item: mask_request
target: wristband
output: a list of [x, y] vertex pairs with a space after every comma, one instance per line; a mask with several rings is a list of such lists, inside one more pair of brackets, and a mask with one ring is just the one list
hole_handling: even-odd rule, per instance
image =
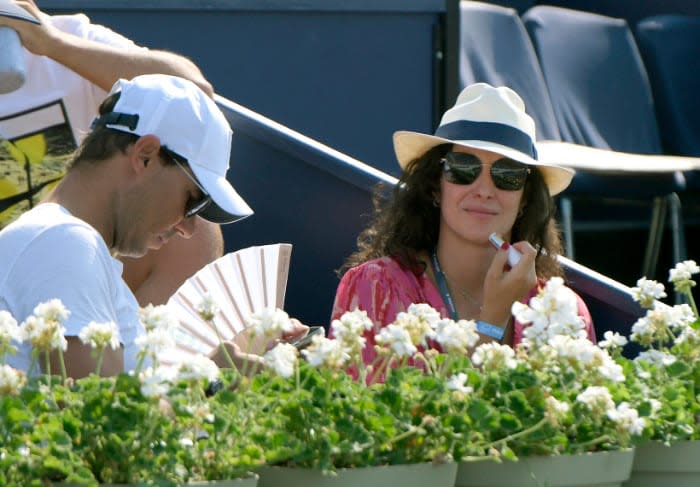
[[502, 342], [505, 332], [505, 328], [500, 327], [481, 320], [476, 320], [476, 329], [478, 333], [488, 336]]

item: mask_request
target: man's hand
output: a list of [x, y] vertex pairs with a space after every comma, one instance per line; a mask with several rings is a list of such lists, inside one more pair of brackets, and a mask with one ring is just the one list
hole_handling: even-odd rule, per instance
[[[224, 342], [225, 347], [234, 364], [239, 371], [244, 371], [248, 374], [252, 374], [262, 369], [263, 359], [262, 355], [267, 351], [273, 348], [280, 342], [293, 342], [301, 338], [307, 334], [309, 330], [309, 326], [301, 324], [297, 319], [292, 319], [293, 329], [283, 334], [278, 338], [264, 342], [259, 339], [253, 339], [247, 331], [245, 330], [235, 336], [233, 340]], [[229, 368], [230, 364], [226, 355], [218, 346], [210, 357], [220, 368]]]

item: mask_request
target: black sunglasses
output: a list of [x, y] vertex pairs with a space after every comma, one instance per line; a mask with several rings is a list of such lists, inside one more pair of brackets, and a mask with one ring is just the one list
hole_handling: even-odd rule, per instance
[[203, 212], [207, 208], [208, 208], [212, 201], [211, 197], [205, 189], [201, 185], [194, 176], [188, 169], [189, 166], [185, 159], [162, 146], [161, 151], [166, 155], [179, 167], [180, 167], [190, 180], [195, 184], [202, 194], [201, 198], [197, 200], [188, 200], [185, 208], [184, 215], [185, 220]]
[[[479, 158], [473, 154], [460, 152], [448, 152], [441, 160], [446, 180], [451, 183], [461, 185], [468, 185], [474, 183], [480, 174], [483, 164]], [[526, 165], [508, 158], [502, 158], [490, 164], [490, 174], [495, 186], [499, 189], [509, 191], [515, 191], [523, 188], [530, 170]]]

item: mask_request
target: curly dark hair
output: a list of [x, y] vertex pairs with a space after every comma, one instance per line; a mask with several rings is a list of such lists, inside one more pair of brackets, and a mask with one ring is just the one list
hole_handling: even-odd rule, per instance
[[[386, 188], [382, 185], [375, 189], [374, 200], [375, 211], [373, 221], [358, 237], [358, 250], [350, 256], [338, 271], [341, 275], [350, 268], [372, 259], [387, 256], [395, 257], [400, 264], [418, 274], [424, 272], [424, 265], [418, 258], [418, 253], [435, 249], [439, 234], [440, 208], [433, 204], [435, 195], [440, 193], [440, 182], [442, 167], [439, 160], [453, 148], [453, 144], [442, 144], [431, 149], [422, 156], [410, 162], [392, 193], [391, 199], [386, 198]], [[523, 196], [524, 205], [513, 226], [511, 234], [512, 241], [526, 240], [539, 249], [536, 261], [536, 270], [538, 277], [543, 279], [564, 274], [556, 258], [562, 249], [560, 237], [555, 218], [556, 206], [543, 178], [536, 166], [532, 166], [527, 179]]]

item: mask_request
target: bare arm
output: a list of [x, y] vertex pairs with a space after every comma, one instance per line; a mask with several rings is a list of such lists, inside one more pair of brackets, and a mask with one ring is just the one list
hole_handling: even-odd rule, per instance
[[[83, 77], [106, 91], [120, 78], [132, 79], [136, 75], [158, 73], [175, 75], [191, 80], [212, 97], [213, 89], [210, 83], [206, 80], [197, 66], [187, 58], [167, 51], [143, 49], [125, 50], [63, 32], [46, 22], [39, 25], [0, 16], [0, 25], [7, 25], [17, 30], [25, 47], [34, 54], [46, 56], [71, 69]], [[41, 12], [32, 0], [15, 0], [15, 2], [36, 17], [41, 19]]]
[[[75, 379], [83, 377], [95, 372], [96, 368], [96, 361], [92, 354], [93, 349], [89, 346], [84, 344], [75, 336], [68, 336], [67, 339], [68, 344], [67, 349], [64, 353], [64, 359], [67, 375]], [[104, 351], [100, 374], [102, 376], [113, 376], [118, 374], [124, 370], [123, 351], [121, 347], [115, 351], [108, 347]], [[54, 374], [60, 373], [60, 360], [57, 352], [52, 352], [50, 356], [51, 372]]]

